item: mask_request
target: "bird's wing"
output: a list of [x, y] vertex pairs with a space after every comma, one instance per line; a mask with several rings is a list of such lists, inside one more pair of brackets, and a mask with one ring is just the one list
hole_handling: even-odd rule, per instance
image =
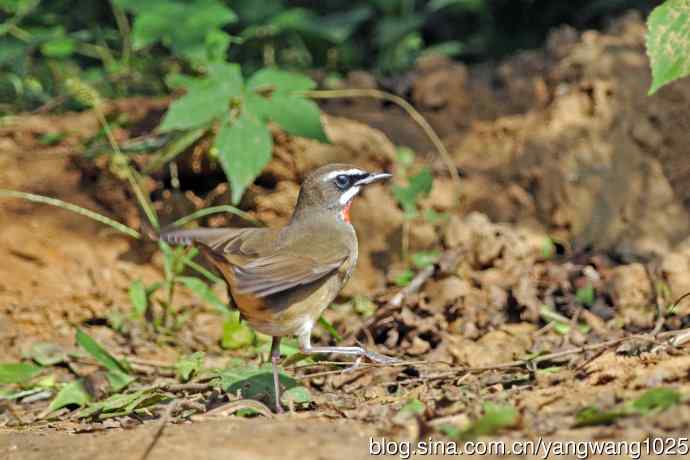
[[234, 270], [237, 291], [244, 294], [252, 294], [258, 297], [264, 297], [317, 281], [336, 270], [342, 265], [345, 257], [327, 260], [318, 260], [308, 256], [276, 253], [270, 256], [258, 258], [242, 266], [235, 266]]
[[160, 238], [164, 241], [173, 244], [190, 245], [199, 244], [217, 254], [242, 257], [256, 257], [261, 255], [263, 248], [270, 248], [271, 240], [275, 238], [276, 231], [268, 228], [203, 228], [205, 229], [181, 230], [174, 230], [161, 233]]
[[252, 228], [248, 229], [206, 229], [173, 231], [162, 234], [160, 239], [175, 244], [196, 244], [214, 263], [223, 272], [230, 268], [233, 276], [229, 277], [235, 291], [260, 297], [264, 297], [302, 285], [314, 282], [338, 269], [348, 257], [349, 251], [345, 245], [334, 244], [333, 235], [328, 233], [313, 234], [290, 239], [290, 244], [276, 242], [280, 232], [273, 229]]

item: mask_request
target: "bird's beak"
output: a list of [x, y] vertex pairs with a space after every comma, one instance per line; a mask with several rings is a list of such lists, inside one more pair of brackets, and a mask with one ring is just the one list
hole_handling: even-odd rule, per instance
[[354, 185], [356, 186], [360, 186], [369, 184], [390, 178], [392, 175], [388, 173], [371, 173], [363, 178], [357, 181]]

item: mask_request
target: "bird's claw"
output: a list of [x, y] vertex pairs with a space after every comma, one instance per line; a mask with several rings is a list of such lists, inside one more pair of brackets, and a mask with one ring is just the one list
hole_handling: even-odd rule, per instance
[[371, 361], [375, 363], [382, 364], [393, 364], [402, 362], [399, 359], [381, 354], [371, 351], [366, 351], [365, 356]]

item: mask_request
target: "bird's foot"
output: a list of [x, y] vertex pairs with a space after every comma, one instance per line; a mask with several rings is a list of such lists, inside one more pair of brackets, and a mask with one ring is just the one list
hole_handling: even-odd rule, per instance
[[366, 351], [364, 355], [367, 358], [371, 361], [378, 364], [393, 364], [402, 362], [399, 359], [371, 351]]

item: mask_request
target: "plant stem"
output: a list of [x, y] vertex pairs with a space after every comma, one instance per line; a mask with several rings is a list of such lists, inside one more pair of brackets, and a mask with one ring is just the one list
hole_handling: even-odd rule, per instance
[[30, 201], [58, 207], [70, 211], [74, 212], [98, 222], [109, 226], [120, 232], [137, 239], [141, 239], [141, 234], [137, 231], [121, 223], [95, 212], [79, 206], [58, 199], [35, 194], [11, 190], [0, 189], [0, 196], [5, 196], [24, 199]]
[[191, 260], [186, 260], [185, 263], [187, 266], [204, 276], [210, 281], [214, 283], [217, 283], [223, 280], [206, 269], [202, 266]]
[[161, 153], [143, 167], [143, 174], [148, 174], [158, 169], [166, 163], [172, 160], [187, 149], [191, 145], [195, 142], [208, 130], [205, 126], [185, 133], [180, 137], [161, 149]]
[[127, 179], [135, 194], [140, 205], [144, 211], [150, 224], [158, 231], [160, 227], [158, 219], [152, 205], [141, 189], [135, 175], [135, 173], [129, 164], [129, 160], [123, 155], [102, 110], [101, 111], [100, 104], [94, 104], [94, 109], [99, 120], [105, 132], [112, 149], [120, 156], [125, 159], [124, 165]]
[[115, 18], [118, 29], [122, 38], [122, 60], [126, 69], [129, 69], [132, 48], [131, 37], [131, 29], [126, 15], [122, 8], [116, 5], [114, 1], [110, 0], [111, 7]]

